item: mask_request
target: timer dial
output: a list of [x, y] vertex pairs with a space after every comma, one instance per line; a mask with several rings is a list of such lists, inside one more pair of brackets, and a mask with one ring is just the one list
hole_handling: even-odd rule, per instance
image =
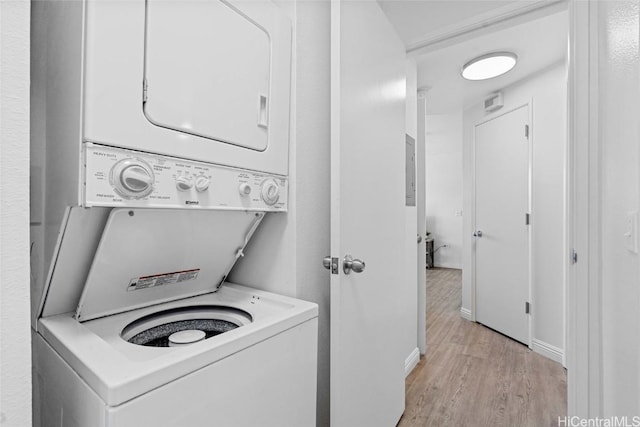
[[153, 186], [155, 179], [152, 168], [143, 160], [136, 158], [127, 158], [116, 163], [112, 168], [110, 172], [110, 182], [112, 186], [118, 194], [127, 199], [139, 199], [148, 196], [153, 190]]
[[279, 193], [280, 189], [276, 181], [270, 178], [266, 180], [262, 183], [261, 190], [261, 197], [265, 204], [271, 206], [275, 204], [279, 199]]

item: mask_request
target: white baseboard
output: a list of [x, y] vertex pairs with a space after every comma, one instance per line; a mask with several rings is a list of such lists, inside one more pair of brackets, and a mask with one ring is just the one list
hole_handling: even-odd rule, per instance
[[460, 310], [461, 317], [467, 320], [470, 320], [471, 322], [472, 318], [471, 312], [469, 309], [462, 307]]
[[549, 344], [536, 339], [532, 339], [531, 345], [531, 349], [537, 353], [542, 355], [550, 359], [562, 364], [563, 363], [564, 351], [561, 349]]
[[434, 263], [434, 268], [438, 268], [457, 269], [462, 269], [462, 267], [460, 264], [456, 263], [449, 263], [446, 262], [442, 263]]
[[420, 353], [418, 348], [416, 347], [410, 354], [405, 361], [405, 377], [409, 375], [419, 362], [420, 358]]

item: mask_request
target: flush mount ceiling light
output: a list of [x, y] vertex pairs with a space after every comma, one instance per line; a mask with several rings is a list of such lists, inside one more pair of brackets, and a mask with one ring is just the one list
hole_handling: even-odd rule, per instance
[[510, 52], [496, 52], [480, 56], [473, 59], [465, 64], [462, 69], [462, 76], [468, 80], [484, 80], [493, 78], [501, 75], [511, 70], [516, 65], [517, 55]]

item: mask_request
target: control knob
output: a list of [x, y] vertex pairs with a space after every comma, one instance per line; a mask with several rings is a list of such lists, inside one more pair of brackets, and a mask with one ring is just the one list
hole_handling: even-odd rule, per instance
[[275, 204], [279, 199], [279, 193], [280, 189], [277, 183], [274, 179], [267, 179], [262, 183], [261, 190], [261, 197], [265, 204], [271, 206]]
[[192, 188], [193, 187], [193, 183], [190, 177], [181, 175], [176, 178], [176, 186], [178, 190], [182, 191], [186, 191]]
[[201, 175], [196, 178], [195, 183], [195, 187], [196, 191], [201, 192], [202, 192], [206, 191], [209, 187], [211, 183], [211, 179], [208, 177]]
[[138, 199], [148, 196], [153, 190], [153, 185], [155, 181], [153, 170], [144, 160], [137, 158], [127, 158], [116, 163], [112, 168], [110, 172], [110, 183], [118, 194], [127, 199]]

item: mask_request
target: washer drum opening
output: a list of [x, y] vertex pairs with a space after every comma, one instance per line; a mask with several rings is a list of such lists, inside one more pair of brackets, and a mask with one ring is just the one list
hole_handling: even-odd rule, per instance
[[212, 337], [237, 328], [252, 322], [253, 320], [250, 314], [242, 310], [224, 306], [190, 306], [160, 311], [136, 320], [125, 327], [120, 335], [125, 341], [137, 345], [156, 347], [170, 347], [169, 337], [177, 332], [190, 330], [201, 331], [205, 333], [205, 340]]

